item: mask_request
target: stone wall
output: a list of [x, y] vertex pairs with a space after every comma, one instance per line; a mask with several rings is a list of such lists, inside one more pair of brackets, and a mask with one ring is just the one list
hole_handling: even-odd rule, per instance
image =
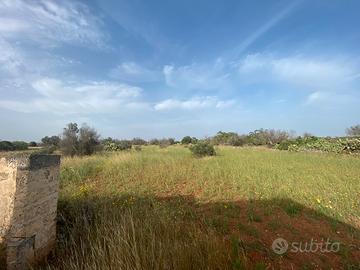
[[54, 155], [46, 155], [35, 154], [29, 155], [8, 156], [0, 158], [0, 243], [5, 249], [5, 256], [6, 263], [0, 261], [3, 265], [3, 269], [26, 269], [28, 264], [32, 264], [48, 255], [56, 241], [56, 216], [58, 196], [58, 184], [60, 161], [60, 156]]

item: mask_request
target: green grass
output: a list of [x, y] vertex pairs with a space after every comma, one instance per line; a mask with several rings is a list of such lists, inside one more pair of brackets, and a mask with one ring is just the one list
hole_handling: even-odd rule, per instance
[[[59, 245], [56, 256], [47, 267], [51, 269], [239, 269], [265, 269], [265, 263], [254, 261], [251, 254], [246, 252], [246, 248], [233, 252], [228, 236], [241, 237], [241, 231], [251, 237], [262, 237], [263, 248], [257, 250], [261, 259], [271, 260], [276, 269], [277, 257], [270, 256], [271, 248], [270, 237], [290, 225], [282, 226], [281, 219], [289, 223], [293, 218], [299, 221], [311, 216], [345, 226], [356, 226], [360, 216], [360, 158], [353, 156], [311, 153], [295, 153], [258, 148], [239, 148], [225, 147], [217, 148], [217, 157], [193, 158], [188, 149], [180, 146], [161, 148], [149, 146], [140, 151], [111, 153], [79, 158], [63, 158], [62, 163], [59, 214]], [[311, 218], [313, 232], [322, 227], [316, 218]]]
[[[162, 149], [155, 147], [147, 147], [141, 153], [121, 152], [117, 154], [68, 159], [63, 159], [62, 180], [63, 193], [70, 191], [78, 192], [72, 188], [89, 185], [95, 180], [101, 185], [101, 192], [133, 192], [139, 195], [169, 194], [186, 195], [195, 195], [200, 201], [269, 200], [276, 198], [289, 198], [294, 201], [340, 220], [345, 220], [350, 217], [360, 215], [360, 159], [356, 157], [341, 155], [298, 153], [249, 148], [221, 148], [217, 157], [198, 159], [192, 158], [187, 148], [173, 147]], [[290, 205], [284, 207], [289, 214], [295, 214], [302, 210]]]

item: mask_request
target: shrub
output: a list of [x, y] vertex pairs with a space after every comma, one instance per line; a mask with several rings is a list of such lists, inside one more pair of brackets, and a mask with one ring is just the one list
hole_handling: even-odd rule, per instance
[[131, 141], [127, 140], [116, 140], [110, 139], [112, 140], [107, 139], [104, 143], [103, 141], [104, 146], [104, 150], [107, 151], [122, 151], [131, 149], [132, 147]]
[[149, 142], [150, 145], [159, 145], [159, 140], [157, 139], [151, 139]]
[[164, 138], [160, 140], [159, 141], [159, 146], [162, 148], [168, 147], [168, 146], [176, 144], [175, 143], [175, 139], [171, 138]]
[[142, 149], [143, 148], [139, 145], [135, 145], [134, 147], [135, 151], [140, 152]]
[[328, 137], [324, 138], [312, 136], [310, 137], [299, 137], [295, 139], [291, 140], [284, 141], [278, 144], [276, 148], [280, 150], [299, 151], [318, 151], [336, 153], [360, 153], [360, 138], [334, 138]]
[[140, 138], [133, 138], [131, 142], [133, 146], [134, 145], [146, 145], [147, 143], [146, 141]]
[[33, 141], [29, 142], [28, 146], [31, 147], [36, 147], [37, 145], [37, 143]]
[[132, 145], [130, 141], [126, 140], [120, 140], [119, 142], [118, 140], [118, 145], [119, 149], [118, 150], [122, 151], [131, 149], [132, 147]]
[[277, 146], [276, 144], [276, 149], [281, 150], [289, 150], [289, 148], [293, 143], [294, 145], [294, 141], [290, 140], [286, 140], [288, 141], [284, 141], [280, 143]]
[[211, 156], [215, 156], [216, 154], [216, 152], [213, 145], [208, 142], [202, 141], [200, 142], [199, 142], [189, 148], [191, 152], [192, 152], [194, 156], [198, 157]]
[[78, 141], [79, 148], [78, 150], [78, 154], [83, 155], [90, 155], [94, 153], [97, 149], [100, 144], [99, 135], [95, 129], [90, 127], [85, 124], [80, 128], [79, 132]]
[[98, 148], [100, 144], [99, 138], [100, 136], [95, 129], [91, 128], [85, 124], [79, 129], [77, 123], [69, 123], [64, 129], [60, 144], [63, 154], [72, 156], [77, 155], [90, 155], [94, 153]]
[[41, 139], [42, 143], [46, 146], [53, 146], [57, 147], [61, 144], [60, 143], [61, 140], [59, 136], [50, 136], [52, 137], [47, 136]]
[[14, 151], [15, 149], [15, 147], [11, 142], [7, 141], [0, 141], [0, 151]]
[[62, 137], [60, 144], [61, 145], [61, 149], [64, 155], [68, 155], [73, 156], [77, 154], [78, 152], [79, 147], [78, 136], [79, 131], [78, 127], [76, 123], [70, 123], [64, 128], [63, 132]]
[[14, 141], [13, 143], [12, 141], [12, 145], [13, 145], [15, 149], [13, 150], [27, 150], [28, 148], [28, 143], [27, 143], [23, 141]]
[[348, 139], [343, 142], [344, 147], [343, 150], [344, 152], [349, 153], [360, 153], [360, 138], [355, 138], [353, 139]]
[[27, 150], [28, 148], [28, 143], [27, 143], [23, 141], [16, 141], [12, 142], [6, 141], [0, 141], [0, 151], [18, 151]]
[[272, 146], [280, 143], [289, 139], [290, 138], [290, 134], [288, 132], [280, 130], [268, 129], [261, 129], [257, 130], [253, 131], [255, 132], [250, 132], [247, 138], [249, 144], [256, 145], [267, 145]]
[[186, 136], [181, 140], [181, 144], [185, 144], [185, 145], [189, 144], [193, 144], [197, 143], [198, 139], [195, 137]]

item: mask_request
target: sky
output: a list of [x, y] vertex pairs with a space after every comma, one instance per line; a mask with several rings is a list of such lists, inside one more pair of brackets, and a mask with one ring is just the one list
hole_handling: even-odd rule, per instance
[[299, 135], [306, 132], [321, 136], [338, 136], [344, 134], [345, 128], [360, 123], [360, 0], [271, 0], [267, 1], [215, 0], [152, 0], [108, 0], [69, 1], [0, 0], [0, 140], [38, 140], [47, 135], [58, 135], [68, 122], [86, 123], [96, 128], [103, 137], [124, 138], [140, 137], [148, 139], [157, 137], [210, 136], [220, 130], [244, 133], [261, 128], [270, 128], [294, 131]]

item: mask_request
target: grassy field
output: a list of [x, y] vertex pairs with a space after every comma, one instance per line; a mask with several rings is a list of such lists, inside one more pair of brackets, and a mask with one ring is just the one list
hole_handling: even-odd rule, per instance
[[[227, 147], [217, 148], [218, 156], [199, 159], [192, 157], [189, 150], [181, 146], [162, 148], [147, 146], [141, 151], [110, 153], [81, 158], [64, 158], [62, 162], [58, 230], [59, 244], [54, 256], [44, 267], [50, 269], [332, 269], [360, 269], [360, 157], [345, 155], [310, 153], [293, 153], [262, 148], [235, 148]], [[273, 240], [281, 236], [289, 242], [309, 242], [313, 239], [319, 242], [329, 238], [331, 242], [341, 242], [340, 252], [302, 252], [277, 255], [271, 248]]]

